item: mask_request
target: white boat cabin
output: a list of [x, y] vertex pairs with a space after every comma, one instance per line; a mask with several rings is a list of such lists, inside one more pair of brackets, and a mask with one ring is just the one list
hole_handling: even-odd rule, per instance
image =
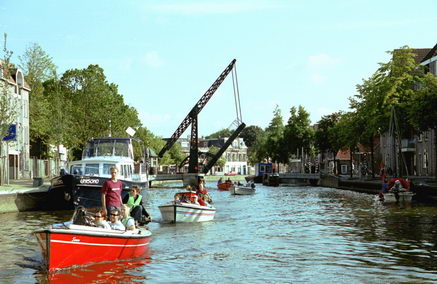
[[[134, 151], [132, 143], [133, 138], [117, 138], [109, 137], [105, 138], [93, 139], [89, 141], [82, 155], [82, 160], [70, 162], [68, 170], [70, 174], [77, 175], [90, 176], [107, 177], [107, 178], [111, 177], [110, 170], [111, 166], [116, 166], [119, 171], [118, 177], [124, 180], [141, 181], [147, 179], [147, 169], [144, 156], [140, 161], [134, 161]], [[141, 149], [141, 154], [144, 155], [143, 149]]]

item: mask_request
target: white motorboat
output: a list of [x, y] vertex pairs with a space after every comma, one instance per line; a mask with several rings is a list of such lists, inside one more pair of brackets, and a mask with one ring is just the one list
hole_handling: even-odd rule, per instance
[[383, 194], [384, 198], [384, 203], [398, 203], [396, 202], [403, 203], [411, 203], [412, 199], [412, 198], [415, 194], [415, 193], [407, 191], [403, 192], [388, 192]]
[[170, 222], [174, 223], [181, 222], [202, 222], [209, 221], [213, 220], [216, 212], [215, 208], [209, 205], [203, 206], [191, 203], [187, 203], [178, 201], [173, 201], [168, 204], [159, 206], [160, 211], [164, 222]]
[[250, 195], [255, 193], [255, 187], [250, 185], [238, 186], [240, 185], [234, 185], [229, 188], [230, 195]]
[[[50, 192], [55, 196], [59, 196], [57, 203], [65, 202], [63, 210], [81, 205], [87, 208], [101, 207], [101, 188], [104, 182], [111, 177], [110, 170], [111, 166], [116, 166], [119, 170], [119, 178], [123, 185], [123, 197], [127, 194], [129, 190], [133, 185], [137, 185], [142, 189], [146, 189], [149, 181], [147, 163], [148, 158], [142, 142], [143, 141], [134, 138], [116, 137], [107, 137], [103, 138], [95, 138], [88, 141], [87, 145], [83, 152], [82, 159], [77, 161], [70, 162], [67, 170], [63, 170], [60, 176], [53, 178]], [[139, 160], [135, 160], [134, 153], [134, 142], [138, 147], [140, 153]]]

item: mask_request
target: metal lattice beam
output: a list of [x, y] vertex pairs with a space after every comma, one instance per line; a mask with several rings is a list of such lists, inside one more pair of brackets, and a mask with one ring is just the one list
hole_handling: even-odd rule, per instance
[[197, 116], [227, 76], [233, 68], [237, 59], [233, 59], [231, 62], [219, 76], [211, 86], [200, 99], [185, 118], [165, 145], [157, 156], [162, 157], [166, 151], [168, 151], [179, 138], [185, 131], [193, 121], [193, 118], [197, 119]]

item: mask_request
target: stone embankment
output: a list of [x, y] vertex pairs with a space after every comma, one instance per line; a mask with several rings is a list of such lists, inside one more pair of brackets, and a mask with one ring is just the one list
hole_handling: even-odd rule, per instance
[[48, 196], [49, 183], [47, 182], [40, 185], [35, 184], [33, 180], [13, 180], [7, 185], [0, 186], [0, 213], [23, 211], [28, 211], [41, 210], [46, 208], [50, 206]]

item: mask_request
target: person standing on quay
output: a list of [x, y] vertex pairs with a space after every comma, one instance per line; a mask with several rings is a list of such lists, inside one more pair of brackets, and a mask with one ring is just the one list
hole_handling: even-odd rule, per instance
[[122, 182], [119, 180], [117, 178], [118, 169], [113, 165], [110, 169], [111, 175], [111, 179], [108, 179], [103, 185], [101, 191], [101, 198], [102, 208], [106, 215], [115, 209], [119, 211], [121, 210], [122, 202], [121, 193], [122, 195]]

